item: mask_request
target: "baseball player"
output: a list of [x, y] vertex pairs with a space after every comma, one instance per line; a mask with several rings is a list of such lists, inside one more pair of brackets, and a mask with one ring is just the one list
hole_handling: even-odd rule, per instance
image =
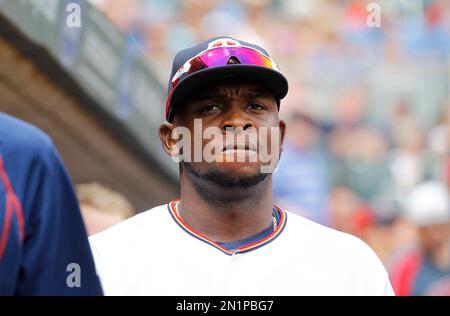
[[0, 296], [15, 295], [102, 295], [102, 290], [95, 269], [86, 233], [73, 189], [64, 167], [49, 137], [33, 126], [0, 112]]
[[[106, 295], [370, 295], [393, 295], [386, 271], [375, 253], [363, 242], [355, 237], [327, 228], [272, 205], [272, 167], [263, 171], [268, 162], [261, 154], [275, 148], [275, 158], [279, 158], [282, 150], [273, 144], [282, 143], [286, 128], [285, 123], [279, 119], [280, 100], [288, 93], [288, 83], [266, 51], [259, 46], [231, 38], [214, 38], [177, 53], [173, 63], [166, 108], [166, 122], [161, 125], [159, 133], [162, 144], [168, 155], [180, 157], [180, 199], [142, 213], [90, 238], [96, 266]], [[181, 137], [193, 148], [179, 148], [180, 142], [179, 131], [189, 131]], [[212, 157], [194, 157], [199, 153], [208, 153], [213, 146]], [[251, 136], [257, 134], [257, 145]]]

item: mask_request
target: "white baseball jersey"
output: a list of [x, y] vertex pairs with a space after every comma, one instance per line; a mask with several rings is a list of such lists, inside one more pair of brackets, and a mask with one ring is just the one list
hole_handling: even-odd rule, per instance
[[118, 295], [237, 296], [321, 295], [394, 295], [384, 267], [376, 255], [363, 241], [356, 237], [333, 230], [291, 213], [278, 209], [280, 217], [277, 229], [271, 234], [260, 240], [231, 252], [193, 230], [179, 217], [176, 208], [178, 201], [173, 201], [167, 205], [159, 206], [131, 218], [105, 231], [91, 237], [90, 241], [99, 275], [106, 295]]

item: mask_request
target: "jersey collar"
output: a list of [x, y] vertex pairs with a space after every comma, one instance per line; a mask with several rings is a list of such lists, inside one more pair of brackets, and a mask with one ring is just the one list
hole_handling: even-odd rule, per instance
[[168, 204], [168, 209], [171, 216], [178, 225], [187, 233], [200, 241], [204, 242], [228, 255], [248, 252], [259, 248], [271, 242], [277, 238], [281, 234], [284, 229], [286, 225], [287, 219], [287, 213], [277, 206], [274, 205], [275, 209], [279, 212], [280, 219], [276, 230], [271, 234], [262, 239], [246, 245], [242, 246], [235, 250], [231, 251], [225, 248], [219, 244], [211, 240], [200, 233], [196, 231], [187, 224], [178, 214], [177, 209], [180, 200], [174, 200]]

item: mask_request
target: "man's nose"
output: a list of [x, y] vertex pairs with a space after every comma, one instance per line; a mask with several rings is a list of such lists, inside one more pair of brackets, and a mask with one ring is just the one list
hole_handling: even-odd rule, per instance
[[225, 132], [235, 132], [236, 130], [240, 130], [242, 129], [244, 131], [254, 126], [254, 125], [250, 118], [244, 113], [239, 109], [232, 109], [227, 112], [227, 113], [222, 123], [222, 130]]

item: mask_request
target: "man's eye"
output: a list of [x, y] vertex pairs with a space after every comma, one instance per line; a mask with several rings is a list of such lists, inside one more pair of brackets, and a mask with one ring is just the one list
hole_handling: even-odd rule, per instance
[[216, 105], [209, 105], [207, 106], [206, 106], [202, 108], [201, 108], [200, 112], [205, 113], [205, 112], [209, 112], [217, 110], [221, 109], [220, 108], [220, 106]]
[[264, 106], [263, 106], [259, 104], [249, 104], [247, 107], [252, 110], [263, 110], [265, 109]]

